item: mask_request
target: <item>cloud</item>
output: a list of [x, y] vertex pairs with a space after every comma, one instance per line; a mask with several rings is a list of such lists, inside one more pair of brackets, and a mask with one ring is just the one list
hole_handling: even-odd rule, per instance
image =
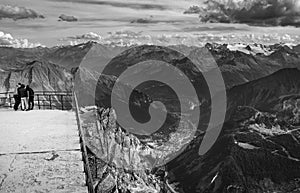
[[62, 21], [73, 22], [78, 21], [78, 19], [76, 17], [72, 16], [68, 16], [64, 14], [60, 15], [59, 18], [60, 20], [58, 21]]
[[140, 18], [132, 20], [130, 23], [145, 24], [151, 24], [163, 22], [168, 22], [166, 21], [161, 21], [154, 19], [152, 15], [150, 17], [144, 18]]
[[39, 14], [33, 10], [25, 8], [26, 7], [21, 7], [6, 5], [0, 5], [0, 19], [5, 18], [10, 18], [14, 20], [22, 19], [35, 18], [44, 18], [44, 16], [40, 14]]
[[79, 3], [83, 4], [102, 5], [106, 5], [116, 7], [124, 8], [128, 8], [140, 10], [146, 10], [150, 9], [159, 10], [164, 10], [168, 9], [164, 6], [159, 4], [146, 3], [134, 2], [130, 2], [112, 1], [107, 1], [89, 0], [51, 0], [49, 1], [62, 2]]
[[31, 43], [26, 39], [17, 39], [13, 38], [11, 34], [5, 33], [1, 31], [0, 32], [0, 47], [7, 47], [24, 48], [34, 48], [32, 47], [44, 46], [38, 43]]
[[68, 38], [70, 39], [82, 40], [93, 41], [98, 41], [102, 40], [102, 36], [92, 32], [87, 33], [82, 35], [79, 35], [71, 37]]
[[181, 45], [179, 44], [190, 46], [203, 46], [207, 43], [234, 44], [240, 43], [245, 44], [253, 43], [271, 45], [279, 42], [286, 43], [297, 44], [300, 40], [300, 36], [294, 35], [271, 33], [267, 34], [240, 33], [228, 34], [217, 34], [205, 33], [193, 34], [189, 33], [181, 34], [170, 34], [150, 35], [144, 34], [141, 32], [135, 32], [126, 30], [124, 31], [118, 31], [110, 33], [106, 36], [102, 36], [98, 34], [92, 32], [81, 35], [74, 36], [61, 40], [64, 41], [69, 41], [69, 43], [73, 45], [83, 43], [90, 41], [93, 41], [101, 44], [113, 46], [125, 46], [140, 45], [145, 44], [166, 46], [169, 45]]
[[201, 10], [199, 6], [194, 6], [196, 5], [189, 7], [188, 10], [184, 11], [184, 14], [198, 14], [202, 11]]
[[229, 0], [209, 0], [204, 3], [204, 7], [199, 12], [201, 21], [206, 22], [234, 23], [244, 23], [252, 25], [271, 26], [285, 26], [289, 25], [293, 26], [300, 27], [300, 0], [241, 0], [237, 1]]

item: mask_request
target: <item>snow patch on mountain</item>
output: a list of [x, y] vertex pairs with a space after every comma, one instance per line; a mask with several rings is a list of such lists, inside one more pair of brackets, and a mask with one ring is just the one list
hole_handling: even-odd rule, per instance
[[244, 149], [257, 149], [258, 147], [252, 145], [247, 143], [237, 142], [235, 142], [237, 145]]
[[266, 135], [270, 136], [286, 134], [288, 132], [283, 130], [279, 127], [281, 126], [275, 125], [277, 126], [272, 126], [272, 128], [267, 128], [265, 124], [263, 123], [259, 124], [257, 124], [249, 125], [249, 128], [253, 130], [263, 134]]

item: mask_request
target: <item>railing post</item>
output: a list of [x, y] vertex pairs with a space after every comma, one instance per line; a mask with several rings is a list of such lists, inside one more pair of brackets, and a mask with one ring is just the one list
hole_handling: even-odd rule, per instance
[[[64, 91], [36, 91], [33, 103], [39, 106], [36, 109], [42, 110], [40, 109], [48, 109], [48, 107], [51, 109], [55, 109], [68, 110], [70, 106], [72, 109], [72, 99], [73, 97], [72, 92]], [[6, 92], [4, 93], [0, 93], [1, 94], [5, 94], [6, 96], [5, 101], [5, 105], [3, 106], [13, 108], [15, 102], [13, 96], [14, 92]], [[61, 103], [61, 108], [59, 107], [59, 103]], [[53, 98], [54, 95], [54, 100]]]
[[39, 94], [37, 94], [38, 104], [38, 108], [41, 109], [40, 106]]
[[10, 95], [9, 98], [10, 108], [12, 108], [12, 101]]
[[84, 165], [84, 169], [86, 176], [86, 184], [88, 187], [88, 192], [91, 193], [95, 193], [95, 191], [93, 185], [93, 180], [91, 171], [89, 163], [87, 151], [85, 139], [84, 140], [84, 135], [80, 120], [79, 114], [79, 110], [77, 98], [75, 92], [73, 91], [72, 95], [74, 107], [76, 118], [77, 123], [78, 127], [80, 140], [81, 144], [81, 148], [83, 159]]
[[50, 108], [52, 111], [52, 103], [51, 98], [51, 94], [47, 95], [49, 96]]
[[61, 106], [63, 111], [64, 109], [63, 104], [64, 106], [63, 101], [63, 95], [61, 95]]

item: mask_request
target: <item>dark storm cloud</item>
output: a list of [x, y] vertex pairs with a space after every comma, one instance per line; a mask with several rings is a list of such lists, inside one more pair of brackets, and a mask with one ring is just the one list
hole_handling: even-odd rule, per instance
[[48, 1], [63, 2], [67, 2], [76, 3], [87, 4], [102, 5], [106, 5], [116, 7], [120, 7], [125, 8], [125, 7], [133, 9], [146, 9], [164, 10], [168, 9], [165, 6], [157, 4], [138, 3], [132, 3], [130, 2], [126, 3], [126, 1], [122, 2], [106, 1], [88, 0], [50, 0]]
[[211, 0], [205, 2], [205, 8], [200, 8], [200, 19], [205, 22], [237, 23], [246, 23], [252, 25], [277, 26], [284, 26], [288, 25], [300, 27], [300, 0], [248, 0], [240, 1], [237, 3], [231, 0]]
[[78, 21], [78, 19], [77, 18], [73, 16], [69, 16], [64, 14], [61, 14], [59, 17], [59, 21], [63, 21], [72, 22]]
[[33, 18], [44, 18], [44, 16], [39, 14], [36, 12], [34, 10], [23, 7], [12, 6], [8, 5], [0, 5], [0, 19], [5, 18], [10, 18], [14, 20], [22, 19]]

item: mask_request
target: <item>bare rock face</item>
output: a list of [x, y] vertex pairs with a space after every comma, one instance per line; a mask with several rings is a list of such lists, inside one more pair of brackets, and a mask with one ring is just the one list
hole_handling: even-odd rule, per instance
[[103, 110], [100, 116], [100, 120], [97, 120], [94, 124], [90, 123], [85, 129], [88, 146], [95, 155], [99, 158], [106, 162], [114, 165], [118, 168], [125, 168], [135, 170], [150, 168], [150, 163], [144, 162], [142, 158], [139, 154], [140, 149], [146, 148], [145, 149], [146, 152], [147, 147], [142, 145], [138, 139], [134, 136], [127, 133], [120, 128], [116, 124], [116, 115], [112, 109]]
[[[106, 193], [115, 191], [116, 192], [149, 192], [156, 193], [160, 192], [161, 186], [161, 180], [153, 174], [150, 173], [154, 163], [155, 153], [151, 148], [141, 142], [138, 138], [119, 127], [116, 122], [117, 117], [114, 110], [109, 108], [105, 109], [103, 108], [98, 110], [96, 109], [85, 111], [81, 116], [83, 123], [83, 128], [85, 132], [85, 137], [87, 141], [87, 146], [90, 151], [90, 163], [92, 170], [97, 192]], [[149, 159], [153, 155], [153, 160]]]
[[277, 108], [275, 109], [279, 111], [278, 116], [281, 119], [287, 120], [289, 124], [300, 126], [300, 97], [296, 96], [290, 96], [282, 99], [282, 105], [277, 107]]
[[115, 179], [111, 176], [113, 175], [109, 174], [103, 179], [103, 181], [97, 185], [96, 190], [99, 193], [103, 193], [110, 192], [115, 188], [116, 184]]

